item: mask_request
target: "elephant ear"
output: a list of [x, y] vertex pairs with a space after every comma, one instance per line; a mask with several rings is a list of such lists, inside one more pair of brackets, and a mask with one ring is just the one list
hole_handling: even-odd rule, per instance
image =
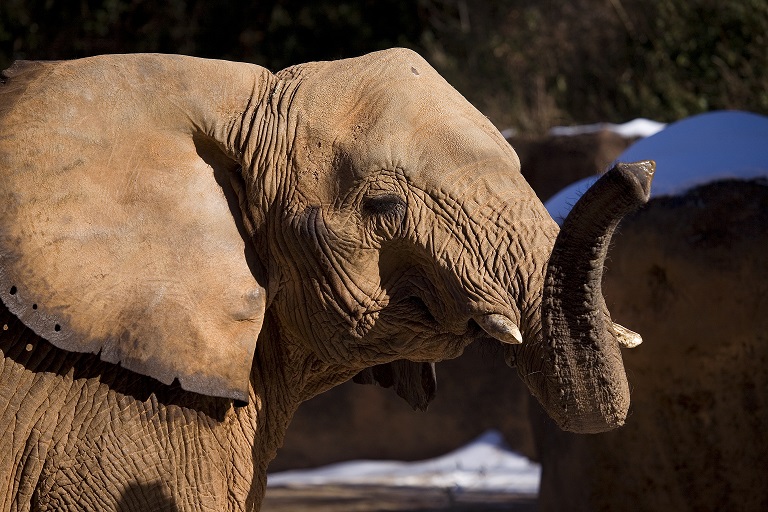
[[426, 411], [429, 404], [434, 399], [436, 392], [436, 376], [434, 363], [418, 362], [413, 362], [405, 360], [398, 360], [390, 363], [382, 364], [361, 371], [353, 378], [354, 382], [361, 384], [376, 384], [386, 388], [392, 387], [397, 394], [412, 406], [414, 410]]
[[[188, 92], [174, 89], [179, 80], [166, 69], [160, 56], [115, 56], [57, 63], [18, 63], [2, 74], [0, 88], [0, 298], [23, 323], [56, 346], [69, 351], [99, 353], [101, 358], [170, 385], [176, 378], [184, 390], [247, 402], [252, 359], [265, 312], [265, 290], [256, 279], [257, 264], [243, 227], [236, 189], [239, 166], [206, 137], [198, 134], [181, 103]], [[166, 87], [164, 94], [146, 90], [149, 83]], [[189, 64], [174, 59], [172, 69]]]

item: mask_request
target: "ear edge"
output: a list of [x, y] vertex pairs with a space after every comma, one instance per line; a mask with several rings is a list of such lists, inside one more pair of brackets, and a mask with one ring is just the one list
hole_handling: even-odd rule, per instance
[[72, 352], [97, 354], [104, 361], [156, 380], [165, 385], [172, 385], [176, 380], [183, 390], [204, 395], [235, 400], [237, 407], [249, 404], [249, 389], [247, 380], [234, 386], [226, 379], [197, 374], [186, 375], [170, 370], [154, 357], [141, 361], [120, 358], [116, 350], [110, 350], [96, 340], [87, 345], [77, 341], [75, 333], [67, 327], [67, 322], [61, 316], [49, 313], [35, 302], [24, 300], [24, 292], [16, 285], [8, 285], [5, 272], [0, 271], [0, 300], [7, 309], [38, 336], [60, 349]]

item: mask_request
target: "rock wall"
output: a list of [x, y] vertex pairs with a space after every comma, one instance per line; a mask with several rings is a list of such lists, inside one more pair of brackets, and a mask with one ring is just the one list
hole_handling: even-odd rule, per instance
[[610, 165], [633, 141], [613, 132], [605, 130], [569, 136], [513, 137], [510, 142], [520, 157], [522, 173], [541, 200], [545, 201], [568, 185], [581, 179], [607, 170]]
[[663, 510], [768, 510], [768, 324], [768, 183], [746, 182], [724, 182], [702, 186], [681, 197], [654, 199], [644, 211], [624, 221], [610, 254], [604, 283], [605, 299], [615, 320], [643, 334], [644, 344], [623, 354], [632, 393], [632, 405], [626, 426], [606, 434], [583, 436], [562, 433], [538, 410], [533, 415], [543, 469], [539, 506], [540, 511]]

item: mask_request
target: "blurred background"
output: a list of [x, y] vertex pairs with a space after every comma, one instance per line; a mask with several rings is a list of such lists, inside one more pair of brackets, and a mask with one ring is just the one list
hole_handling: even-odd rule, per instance
[[257, 63], [275, 71], [300, 62], [348, 57], [394, 46], [410, 47], [425, 56], [446, 78], [501, 129], [513, 128], [520, 133], [542, 133], [553, 125], [624, 121], [645, 116], [665, 123], [711, 109], [739, 109], [768, 114], [768, 2], [760, 0], [725, 2], [718, 0], [573, 0], [566, 2], [542, 0], [318, 0], [310, 2], [298, 0], [245, 1], [239, 0], [0, 0], [0, 68], [5, 68], [15, 59], [66, 59], [104, 53], [147, 52], [176, 53]]
[[[505, 134], [521, 158], [523, 174], [543, 202], [569, 184], [602, 171], [644, 136], [657, 137], [644, 158], [660, 159], [652, 148], [680, 149], [693, 174], [707, 159], [725, 162], [717, 179], [673, 197], [655, 197], [644, 211], [626, 220], [614, 242], [603, 287], [613, 319], [643, 334], [644, 345], [623, 353], [634, 400], [626, 427], [596, 437], [562, 434], [544, 415], [514, 372], [505, 366], [492, 346], [471, 345], [461, 358], [438, 364], [438, 396], [425, 414], [415, 413], [389, 390], [346, 383], [301, 405], [270, 472], [311, 467], [351, 459], [421, 460], [441, 455], [493, 429], [503, 436], [505, 447], [541, 463], [539, 495], [526, 496], [513, 507], [509, 494], [490, 504], [488, 492], [460, 497], [455, 486], [442, 489], [432, 499], [425, 489], [404, 496], [365, 488], [354, 498], [337, 487], [296, 497], [296, 488], [270, 488], [264, 510], [413, 510], [415, 495], [432, 502], [418, 510], [733, 510], [768, 510], [768, 314], [768, 267], [765, 263], [768, 228], [768, 35], [767, 0], [569, 0], [360, 0], [279, 0], [251, 2], [240, 0], [0, 0], [0, 70], [16, 59], [67, 59], [105, 53], [163, 52], [257, 63], [275, 71], [300, 62], [349, 57], [398, 45], [418, 51]], [[641, 117], [677, 127], [654, 135], [612, 130], [606, 123], [625, 123]], [[749, 179], [737, 180], [747, 153], [758, 155], [749, 161]], [[564, 134], [550, 128], [565, 125], [593, 125]], [[743, 110], [760, 116], [729, 116], [714, 111]], [[657, 174], [671, 176], [682, 168], [659, 166]], [[717, 129], [704, 143], [702, 127], [708, 123]], [[694, 115], [689, 125], [674, 124]]]

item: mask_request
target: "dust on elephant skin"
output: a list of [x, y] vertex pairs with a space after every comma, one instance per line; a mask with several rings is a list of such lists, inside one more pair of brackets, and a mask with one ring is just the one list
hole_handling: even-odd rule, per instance
[[116, 55], [57, 62], [18, 62], [4, 72], [0, 90], [0, 297], [3, 308], [0, 426], [11, 441], [0, 448], [0, 510], [15, 510], [31, 502], [39, 510], [167, 507], [243, 511], [260, 507], [268, 466], [299, 403], [349, 379], [390, 387], [414, 408], [424, 409], [435, 394], [434, 363], [459, 356], [467, 345], [480, 340], [503, 344], [503, 356], [562, 429], [597, 433], [623, 424], [629, 405], [629, 389], [618, 347], [636, 344], [640, 337], [610, 320], [601, 292], [603, 263], [611, 236], [621, 216], [647, 201], [654, 163], [619, 164], [594, 185], [559, 229], [522, 176], [518, 155], [493, 126], [414, 51], [394, 48], [353, 59], [302, 64], [274, 73], [255, 65], [170, 55]]

